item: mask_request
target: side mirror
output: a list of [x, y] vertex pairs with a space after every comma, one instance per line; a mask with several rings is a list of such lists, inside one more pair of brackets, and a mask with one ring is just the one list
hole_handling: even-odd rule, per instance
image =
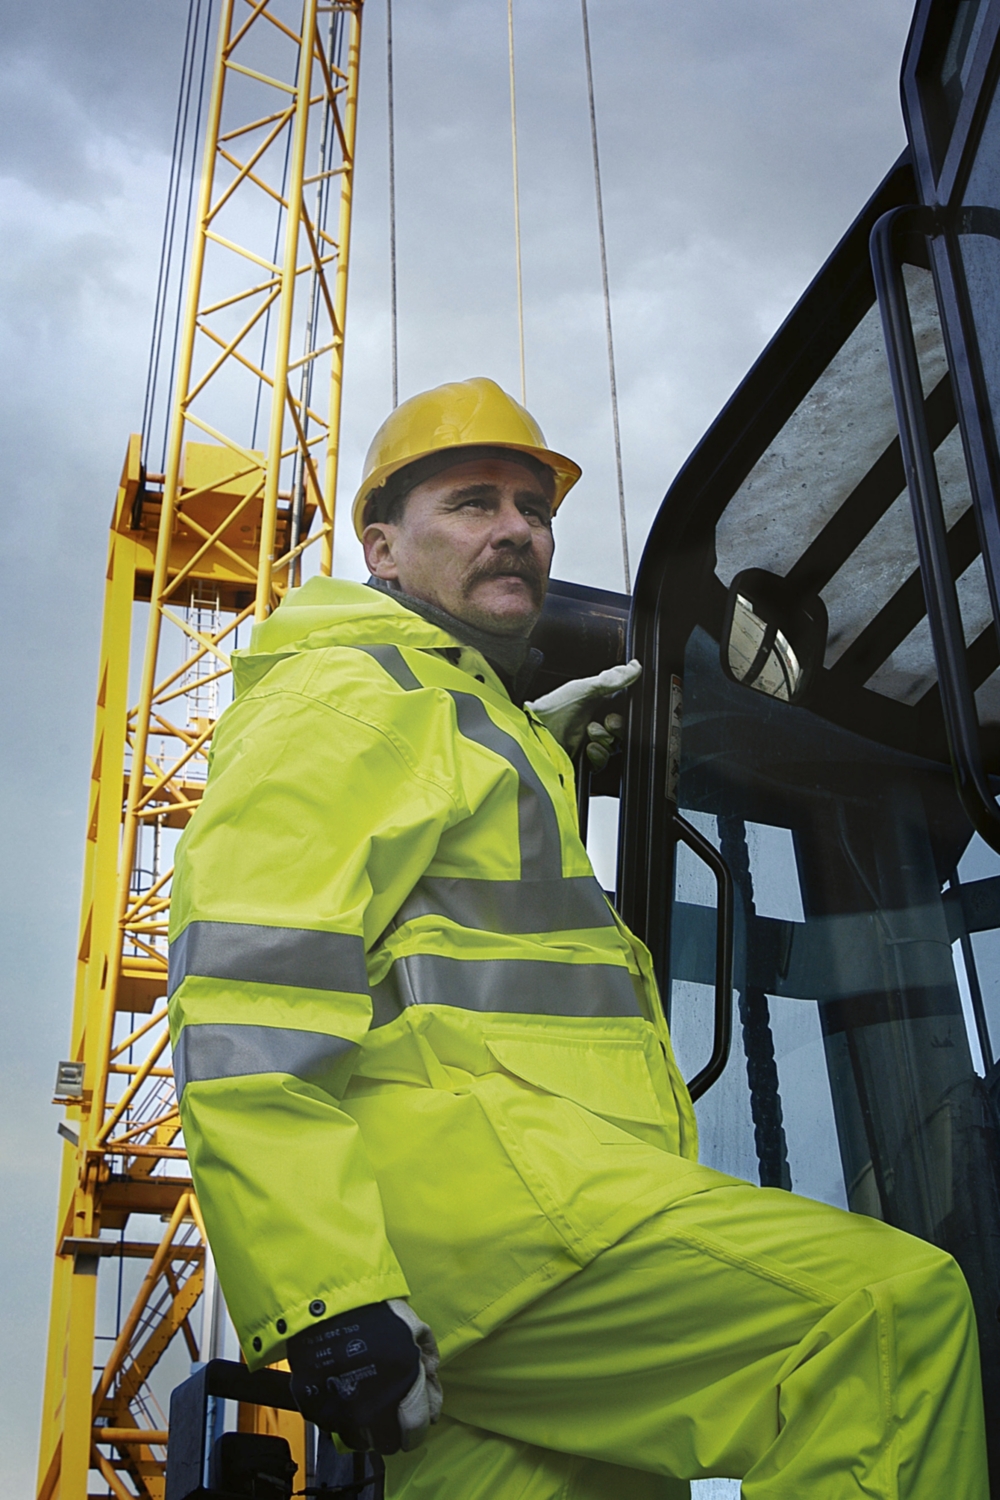
[[721, 666], [730, 680], [781, 701], [792, 703], [800, 701], [823, 662], [829, 623], [825, 606], [817, 594], [801, 594], [780, 577], [762, 569], [747, 569], [736, 575], [729, 588], [720, 643]]

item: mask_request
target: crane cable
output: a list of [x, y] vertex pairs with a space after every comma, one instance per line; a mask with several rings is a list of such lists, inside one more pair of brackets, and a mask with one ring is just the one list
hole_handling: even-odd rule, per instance
[[387, 22], [387, 98], [388, 120], [388, 165], [390, 254], [391, 373], [392, 397], [393, 410], [398, 404], [397, 285], [396, 222], [394, 125], [393, 41], [392, 36], [392, 0], [386, 0]]
[[510, 103], [512, 154], [514, 222], [516, 267], [519, 351], [521, 404], [526, 406], [525, 359], [521, 247], [516, 108], [513, 14], [513, 0], [507, 0]]
[[141, 430], [142, 440], [141, 457], [144, 464], [148, 458], [147, 445], [155, 398], [159, 359], [159, 348], [162, 338], [165, 313], [166, 282], [169, 278], [170, 250], [172, 239], [171, 215], [175, 194], [175, 180], [179, 175], [179, 145], [181, 138], [182, 119], [186, 119], [186, 107], [190, 92], [188, 69], [189, 53], [193, 53], [192, 31], [196, 30], [195, 13], [195, 0], [189, 0], [186, 31], [176, 112], [166, 206], [164, 217], [150, 347], [147, 370]]
[[596, 116], [587, 1], [581, 0], [584, 47], [586, 66], [601, 266], [611, 405], [617, 479], [625, 593], [631, 593], [631, 585], [627, 525], [625, 502], [611, 313]]
[[[213, 0], [207, 0], [193, 132], [186, 207], [184, 216], [179, 273], [164, 419], [161, 465], [165, 469], [182, 317], [184, 310], [184, 290], [188, 264], [196, 186], [199, 180], [198, 159], [205, 100], [206, 75], [211, 54], [211, 41]], [[187, 115], [187, 103], [185, 109], [185, 130]], [[182, 134], [181, 151], [184, 144]]]
[[[171, 289], [172, 263], [177, 240], [177, 227], [193, 88], [198, 66], [197, 56], [203, 0], [189, 0], [186, 30], [176, 112], [153, 317], [141, 426], [141, 457], [143, 470], [148, 464], [154, 418]], [[205, 73], [211, 30], [212, 0], [208, 0], [203, 36], [200, 40], [201, 52], [200, 80], [191, 151], [188, 191], [188, 213], [185, 223], [170, 362], [169, 386], [166, 401], [161, 469], [164, 461], [179, 329], [179, 321], [187, 254], [190, 211], [200, 135]]]
[[[596, 114], [587, 4], [587, 0], [581, 0], [601, 266], [611, 404], [625, 591], [631, 593], [631, 582], [617, 393]], [[391, 350], [393, 409], [398, 403], [397, 288], [392, 24], [392, 0], [387, 0], [387, 88], [388, 110], [391, 323]], [[525, 358], [516, 104], [513, 14], [513, 0], [507, 0], [508, 44], [513, 194], [521, 403], [526, 404]]]

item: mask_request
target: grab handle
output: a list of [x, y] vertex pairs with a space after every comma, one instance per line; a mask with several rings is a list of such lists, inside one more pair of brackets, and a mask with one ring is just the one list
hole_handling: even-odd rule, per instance
[[734, 935], [734, 885], [732, 875], [725, 860], [710, 842], [692, 825], [684, 819], [674, 805], [672, 824], [675, 838], [685, 844], [714, 874], [717, 887], [714, 1026], [713, 1049], [707, 1064], [687, 1084], [692, 1101], [698, 1099], [719, 1079], [727, 1064], [731, 1047], [733, 1015], [732, 986]]

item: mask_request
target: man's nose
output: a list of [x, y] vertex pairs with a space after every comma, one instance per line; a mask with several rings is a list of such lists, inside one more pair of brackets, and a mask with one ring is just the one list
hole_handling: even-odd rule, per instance
[[533, 536], [531, 524], [515, 502], [511, 500], [502, 503], [496, 514], [491, 541], [494, 546], [515, 546], [522, 548], [531, 545]]

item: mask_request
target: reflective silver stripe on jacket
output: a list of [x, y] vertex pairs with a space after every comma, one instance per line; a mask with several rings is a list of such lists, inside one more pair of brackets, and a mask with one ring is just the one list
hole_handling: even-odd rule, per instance
[[405, 691], [419, 689], [423, 686], [403, 658], [398, 647], [387, 644], [375, 644], [356, 648], [376, 660]]
[[[509, 934], [560, 931], [613, 925], [614, 919], [595, 877], [563, 877], [561, 839], [555, 806], [518, 740], [493, 722], [482, 699], [471, 693], [448, 689], [455, 704], [459, 733], [505, 759], [519, 776], [518, 809], [521, 880], [503, 881], [423, 877], [395, 917], [393, 927], [420, 915], [445, 915], [465, 927]], [[480, 1012], [592, 1017], [639, 1017], [642, 1013], [629, 971], [621, 965], [595, 963], [567, 964], [526, 959], [477, 960], [418, 954], [397, 959], [384, 982], [372, 988], [373, 1028], [390, 1023], [409, 1005], [438, 1004]], [[422, 687], [396, 646], [363, 647], [406, 692]]]
[[593, 875], [545, 880], [495, 880], [423, 876], [396, 914], [395, 926], [421, 916], [442, 916], [466, 928], [512, 935], [575, 930], [615, 925], [613, 915], [600, 885]]
[[554, 806], [537, 773], [517, 740], [494, 723], [481, 699], [474, 695], [455, 690], [448, 690], [456, 705], [458, 726], [463, 736], [489, 749], [509, 762], [519, 774], [518, 815], [522, 879], [532, 881], [562, 878], [561, 840]]
[[436, 1004], [482, 1012], [584, 1017], [637, 1017], [642, 1014], [629, 971], [622, 966], [596, 963], [570, 964], [524, 959], [463, 960], [428, 954], [413, 954], [397, 959], [387, 979], [373, 989], [373, 1027], [389, 1024], [406, 1006]]
[[209, 1023], [203, 1024], [192, 1023], [183, 1027], [172, 1055], [177, 1096], [181, 1097], [187, 1084], [270, 1073], [289, 1074], [303, 1081], [322, 1084], [336, 1061], [350, 1051], [356, 1044], [330, 1034], [256, 1025]]
[[359, 936], [309, 929], [274, 927], [251, 924], [210, 921], [192, 921], [169, 947], [168, 996], [189, 976], [332, 991], [368, 994], [368, 986], [363, 939]]
[[[516, 738], [495, 724], [481, 699], [474, 694], [448, 689], [455, 704], [459, 731], [466, 738], [490, 750], [504, 759], [517, 771], [519, 778], [518, 807], [519, 837], [522, 879], [530, 881], [559, 880], [562, 875], [561, 841], [555, 808], [537, 773]], [[382, 644], [356, 648], [371, 656], [406, 691], [418, 690], [422, 685], [404, 660], [398, 647]]]

